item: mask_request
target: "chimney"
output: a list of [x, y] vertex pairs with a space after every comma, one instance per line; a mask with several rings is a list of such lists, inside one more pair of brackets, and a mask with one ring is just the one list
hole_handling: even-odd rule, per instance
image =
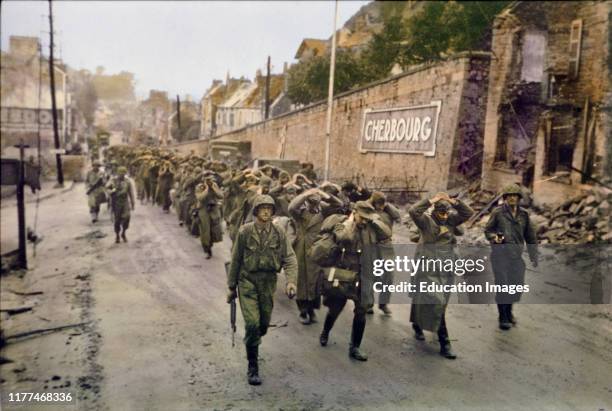
[[255, 77], [256, 81], [257, 80], [262, 76], [261, 69], [257, 69]]

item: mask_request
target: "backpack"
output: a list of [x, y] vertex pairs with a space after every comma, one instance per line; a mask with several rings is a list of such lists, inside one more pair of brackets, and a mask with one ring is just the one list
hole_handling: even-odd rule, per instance
[[317, 264], [322, 267], [331, 267], [336, 263], [341, 253], [341, 247], [337, 245], [333, 231], [335, 225], [343, 222], [347, 217], [344, 215], [335, 214], [328, 217], [323, 221], [319, 235], [308, 252], [308, 256]]

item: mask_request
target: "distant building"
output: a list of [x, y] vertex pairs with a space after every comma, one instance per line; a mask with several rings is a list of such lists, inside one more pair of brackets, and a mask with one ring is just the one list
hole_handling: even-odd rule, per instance
[[[206, 92], [201, 100], [200, 109], [201, 124], [200, 137], [204, 139], [229, 132], [261, 121], [265, 119], [266, 77], [258, 70], [253, 81], [243, 78], [239, 79], [227, 78], [225, 85], [219, 80], [214, 80], [212, 85]], [[290, 109], [291, 104], [285, 93], [286, 89], [286, 74], [274, 74], [270, 75], [269, 117], [282, 114]], [[286, 72], [286, 63], [283, 68]]]
[[295, 58], [300, 61], [304, 61], [310, 58], [318, 56], [322, 56], [327, 53], [328, 45], [328, 41], [320, 39], [305, 38], [301, 43], [296, 53]]
[[[35, 37], [11, 36], [9, 40], [9, 51], [1, 51], [0, 82], [0, 110], [1, 116], [0, 125], [2, 156], [16, 156], [18, 151], [12, 146], [22, 141], [31, 147], [27, 152], [28, 155], [37, 155], [38, 133], [40, 127], [41, 149], [43, 157], [51, 157], [50, 149], [54, 148], [54, 143], [49, 68], [49, 60], [41, 56], [39, 39]], [[70, 134], [71, 124], [71, 94], [67, 91], [69, 79], [64, 64], [56, 60], [55, 68], [56, 102], [59, 125], [60, 143], [63, 148], [72, 143]]]
[[140, 103], [137, 109], [138, 119], [136, 123], [135, 134], [139, 136], [138, 138], [145, 141], [138, 141], [145, 144], [166, 145], [170, 143], [170, 124], [172, 112], [172, 105], [169, 99], [167, 91], [150, 90], [149, 97]]

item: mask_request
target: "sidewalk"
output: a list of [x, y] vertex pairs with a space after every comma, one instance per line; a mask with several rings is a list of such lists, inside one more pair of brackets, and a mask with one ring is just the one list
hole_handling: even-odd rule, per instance
[[[0, 241], [1, 254], [5, 254], [18, 248], [18, 230], [17, 201], [14, 187], [2, 187], [2, 196], [0, 204], [0, 226], [2, 230], [2, 235]], [[25, 188], [25, 201], [26, 227], [30, 227], [34, 230], [37, 220], [37, 201], [40, 203], [44, 201], [72, 191], [77, 183], [70, 181], [65, 183], [64, 187], [55, 187], [56, 181], [43, 181], [41, 190], [35, 193], [28, 187]]]

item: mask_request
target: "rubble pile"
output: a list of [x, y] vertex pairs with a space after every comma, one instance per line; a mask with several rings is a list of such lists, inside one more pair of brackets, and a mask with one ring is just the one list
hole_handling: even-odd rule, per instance
[[[610, 215], [612, 204], [612, 190], [601, 187], [594, 187], [588, 191], [567, 200], [556, 208], [546, 208], [530, 207], [531, 200], [527, 194], [520, 204], [529, 210], [532, 223], [536, 226], [539, 244], [590, 244], [609, 243], [612, 239]], [[465, 203], [474, 209], [475, 215], [466, 224], [463, 242], [475, 244], [488, 244], [484, 235], [484, 228], [491, 210], [497, 205], [496, 198], [496, 193], [480, 189], [480, 181], [476, 181], [463, 189], [459, 195]], [[411, 237], [418, 239], [418, 229], [407, 214], [404, 219], [404, 223], [407, 227]]]
[[604, 188], [593, 188], [588, 192], [569, 199], [554, 209], [542, 211], [542, 216], [547, 219], [547, 224], [538, 225], [538, 238], [541, 243], [574, 244], [596, 243], [609, 242], [612, 238], [612, 233], [610, 229], [610, 209], [612, 201], [612, 190]]

